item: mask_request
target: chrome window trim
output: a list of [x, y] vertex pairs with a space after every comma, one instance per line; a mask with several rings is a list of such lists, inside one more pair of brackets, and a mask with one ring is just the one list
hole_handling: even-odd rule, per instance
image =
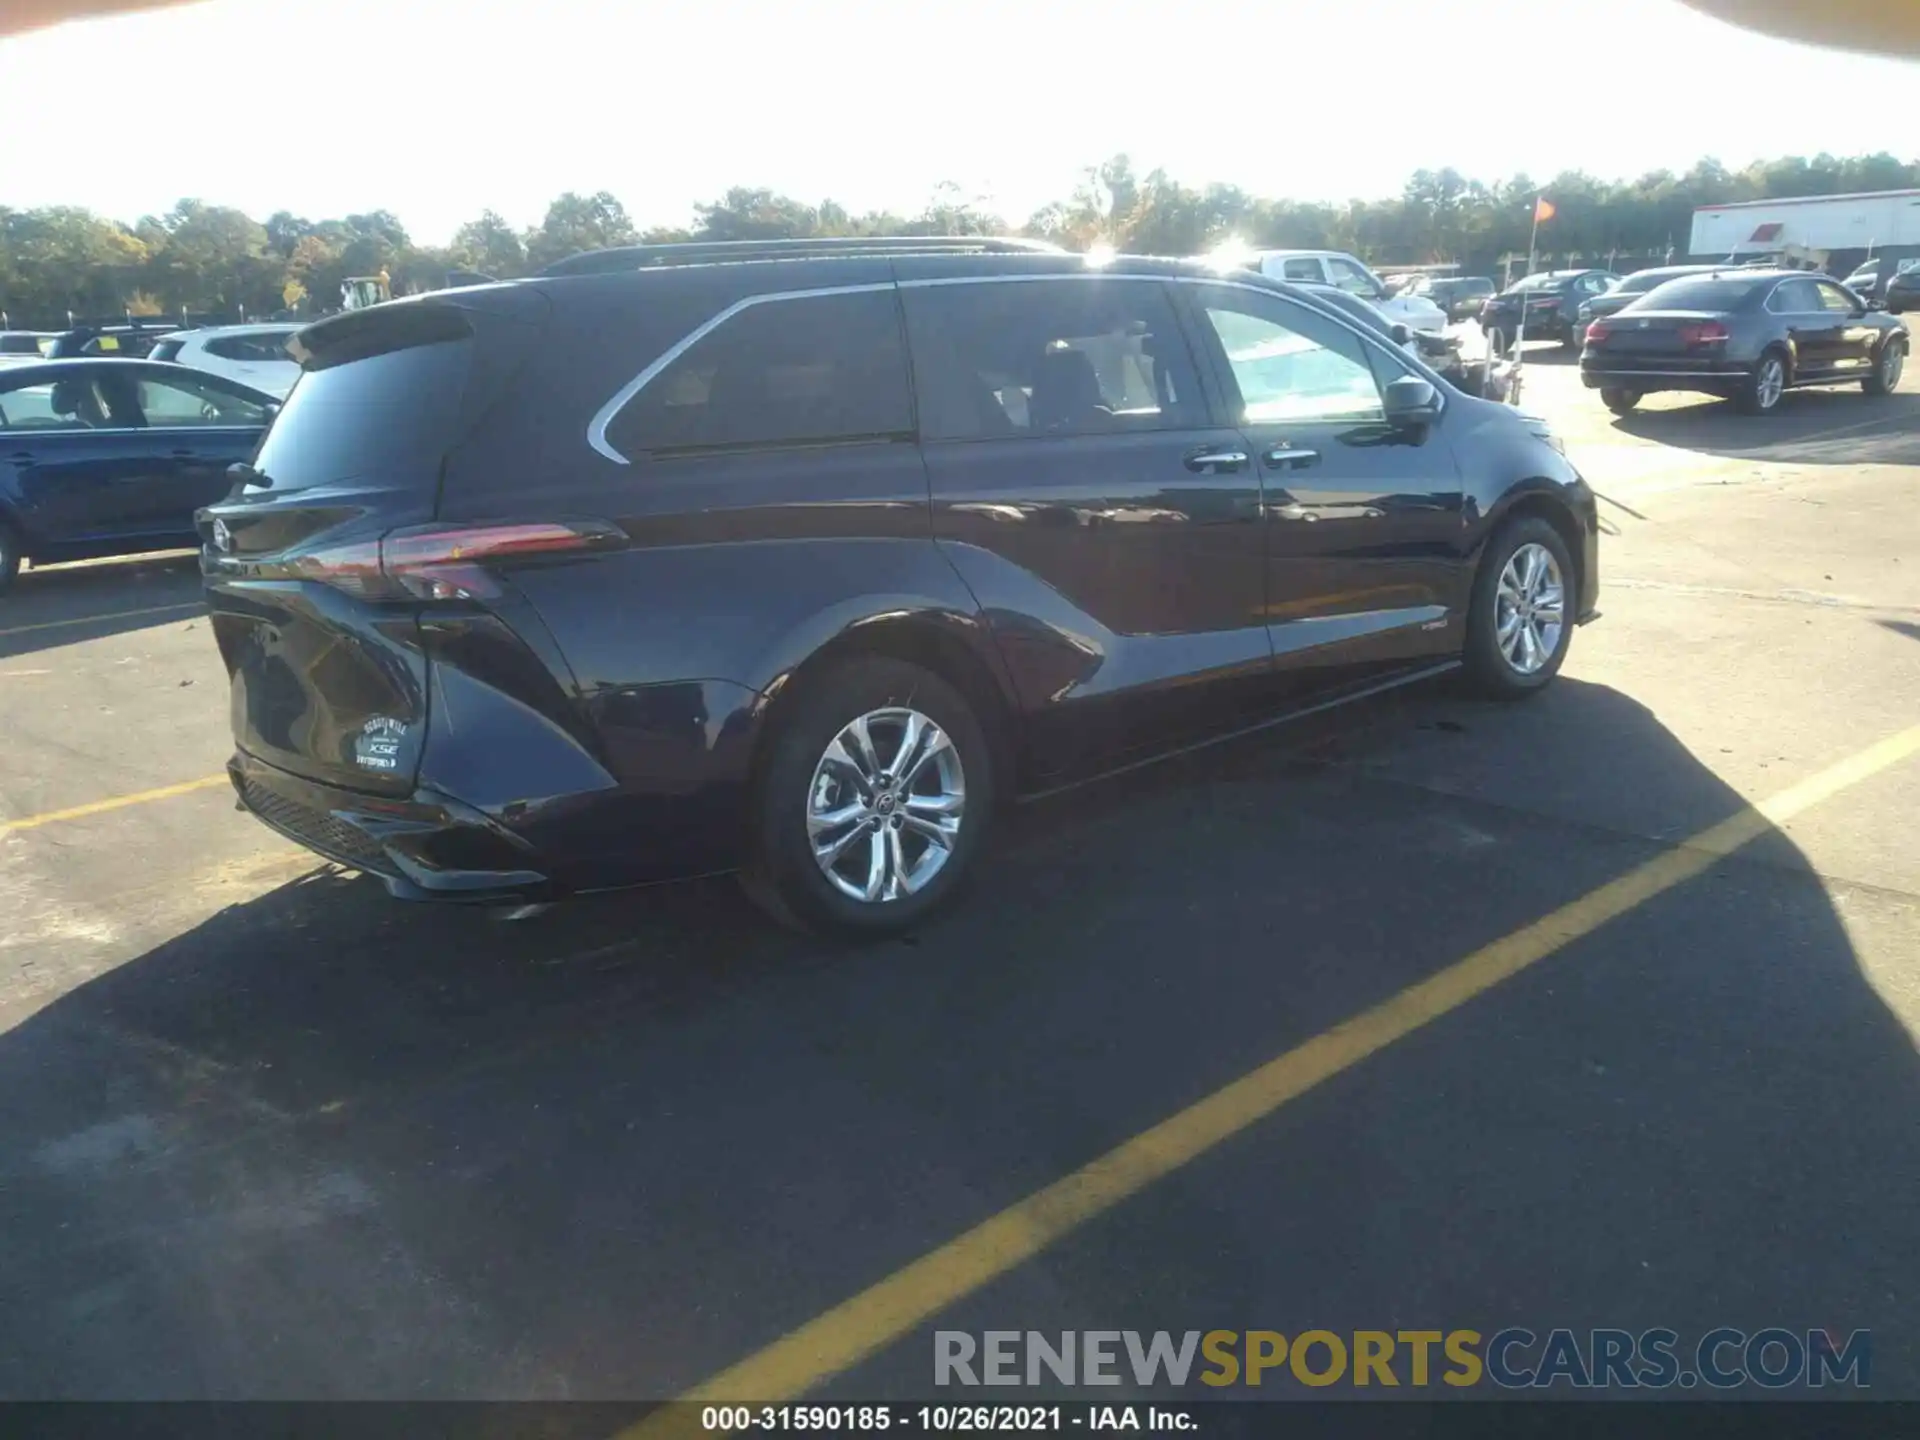
[[589, 424], [587, 437], [590, 447], [616, 464], [629, 465], [631, 460], [610, 445], [606, 437], [607, 429], [618, 414], [641, 390], [695, 345], [740, 313], [758, 305], [842, 295], [891, 291], [896, 288], [892, 281], [856, 285], [761, 293], [743, 297], [706, 321], [659, 356], [605, 402]]
[[[631, 461], [608, 442], [606, 432], [617, 415], [642, 390], [694, 346], [737, 315], [754, 306], [841, 295], [968, 285], [1095, 281], [1211, 286], [1239, 290], [1299, 305], [1302, 300], [1267, 286], [1250, 284], [1226, 276], [1114, 273], [1091, 267], [1084, 271], [1061, 273], [932, 277], [764, 293], [742, 297], [695, 328], [628, 381], [600, 407], [587, 428], [588, 446], [616, 464], [631, 465]], [[1377, 339], [1334, 307], [1305, 304], [1315, 314], [1333, 321], [1380, 355], [1385, 355], [1405, 372], [1432, 381], [1432, 377], [1407, 362], [1414, 358]], [[1449, 403], [1443, 390], [1436, 391], [1443, 414]]]

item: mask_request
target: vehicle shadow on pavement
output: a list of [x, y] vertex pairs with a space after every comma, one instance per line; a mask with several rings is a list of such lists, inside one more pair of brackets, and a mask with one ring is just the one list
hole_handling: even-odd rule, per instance
[[[218, 915], [66, 993], [0, 1036], [0, 1394], [8, 1397], [655, 1398], [678, 1392], [1255, 1066], [1625, 872], [1739, 808], [1740, 799], [1633, 699], [1566, 679], [1532, 705], [1493, 708], [1431, 690], [1374, 703], [1331, 724], [1222, 748], [1017, 813], [961, 907], [912, 938], [848, 951], [772, 930], [718, 880], [575, 904], [523, 923], [400, 904], [327, 868]], [[1920, 1075], [1911, 1038], [1868, 981], [1828, 892], [1784, 834], [1773, 834], [1334, 1079], [969, 1300], [940, 1323], [1040, 1328], [1349, 1325], [1791, 1326], [1873, 1329], [1875, 1394], [1920, 1396], [1920, 1301], [1910, 1283]], [[930, 1342], [921, 1331], [828, 1388], [867, 1397], [931, 1395]]]
[[24, 570], [0, 599], [0, 659], [12, 658], [77, 641], [125, 633], [190, 619], [204, 607], [196, 558], [189, 555]]
[[1877, 397], [1865, 396], [1855, 387], [1788, 392], [1774, 413], [1763, 416], [1744, 416], [1732, 402], [1696, 396], [1698, 402], [1634, 411], [1611, 422], [1615, 430], [1677, 448], [1730, 458], [1750, 457], [1776, 463], [1847, 466], [1920, 464], [1920, 395], [1904, 391]]

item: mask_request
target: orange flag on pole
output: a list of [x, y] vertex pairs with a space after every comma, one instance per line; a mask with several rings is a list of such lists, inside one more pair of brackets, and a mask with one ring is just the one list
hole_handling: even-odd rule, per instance
[[1534, 212], [1534, 220], [1536, 224], [1553, 218], [1556, 212], [1553, 204], [1543, 197], [1537, 197]]

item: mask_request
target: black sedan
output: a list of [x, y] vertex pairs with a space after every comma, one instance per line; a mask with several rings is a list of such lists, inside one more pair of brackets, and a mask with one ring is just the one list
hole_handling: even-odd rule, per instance
[[1576, 313], [1582, 329], [1593, 320], [1616, 314], [1653, 289], [1672, 280], [1689, 276], [1714, 273], [1719, 267], [1708, 265], [1681, 265], [1650, 268], [1633, 272], [1611, 289], [1580, 302]]
[[1547, 271], [1530, 275], [1484, 302], [1479, 321], [1487, 333], [1490, 346], [1505, 353], [1521, 335], [1522, 320], [1526, 339], [1557, 339], [1567, 347], [1578, 348], [1581, 333], [1578, 306], [1608, 292], [1620, 278], [1605, 270]]
[[1911, 339], [1903, 321], [1869, 309], [1857, 296], [1829, 277], [1803, 272], [1741, 269], [1681, 278], [1655, 288], [1614, 316], [1590, 323], [1581, 360], [1582, 379], [1617, 413], [1627, 413], [1647, 392], [1696, 391], [1732, 398], [1749, 414], [1770, 413], [1788, 388], [1858, 382], [1869, 396], [1888, 393], [1898, 385]]
[[11, 583], [23, 559], [42, 564], [196, 545], [195, 510], [224, 498], [232, 488], [227, 467], [251, 457], [278, 404], [273, 398], [217, 376], [155, 362], [119, 359], [75, 359], [23, 364], [0, 369], [0, 591]]

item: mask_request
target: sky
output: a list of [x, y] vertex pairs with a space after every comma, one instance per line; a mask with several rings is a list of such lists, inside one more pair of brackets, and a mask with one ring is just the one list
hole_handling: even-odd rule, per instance
[[440, 243], [486, 207], [528, 226], [562, 190], [612, 190], [641, 227], [689, 223], [693, 204], [735, 185], [766, 186], [807, 201], [915, 214], [942, 181], [1016, 222], [1072, 189], [1083, 168], [1121, 151], [1190, 185], [1226, 181], [1259, 195], [1330, 201], [1396, 195], [1412, 170], [1450, 166], [1482, 180], [1579, 168], [1609, 179], [1687, 165], [1710, 153], [1734, 168], [1771, 155], [1920, 148], [1920, 127], [1870, 119], [1912, 115], [1920, 64], [1841, 54], [1751, 35], [1667, 0], [872, 0], [214, 0], [0, 40], [0, 205], [79, 204], [128, 223], [190, 196], [264, 216], [282, 208], [312, 219], [387, 208], [423, 243]]

